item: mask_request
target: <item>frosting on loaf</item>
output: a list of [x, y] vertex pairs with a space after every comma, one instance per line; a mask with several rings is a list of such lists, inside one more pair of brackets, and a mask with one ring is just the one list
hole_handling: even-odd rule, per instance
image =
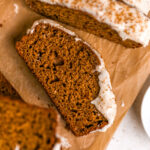
[[147, 46], [149, 42], [150, 38], [150, 19], [142, 13], [135, 8], [133, 8], [121, 2], [114, 0], [38, 0], [52, 5], [58, 5], [72, 9], [77, 10], [88, 13], [91, 16], [100, 22], [105, 23], [111, 26], [111, 28], [117, 32], [122, 39], [123, 40], [129, 39], [138, 43], [142, 44], [143, 46]]
[[132, 6], [137, 8], [138, 9], [142, 12], [146, 14], [148, 14], [148, 13], [150, 10], [150, 0], [123, 0], [124, 2]]

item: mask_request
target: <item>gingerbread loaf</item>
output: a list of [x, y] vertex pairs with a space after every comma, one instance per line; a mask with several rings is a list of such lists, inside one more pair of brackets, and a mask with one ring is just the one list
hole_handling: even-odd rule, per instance
[[111, 126], [115, 118], [116, 110], [115, 97], [112, 91], [109, 74], [106, 69], [103, 61], [100, 55], [86, 43], [76, 36], [75, 33], [63, 27], [57, 23], [51, 20], [46, 19], [44, 20], [40, 20], [35, 22], [30, 30], [28, 30], [27, 34], [21, 38], [21, 40], [16, 43], [16, 48], [20, 56], [23, 58], [30, 69], [44, 87], [52, 101], [66, 122], [68, 126], [76, 136], [80, 136], [88, 134], [89, 132], [106, 130], [110, 126]]
[[52, 150], [55, 145], [55, 143], [57, 143], [56, 133], [56, 129], [57, 123], [56, 116], [57, 114], [53, 108], [49, 109], [40, 108], [35, 106], [31, 106], [28, 104], [24, 104], [26, 103], [17, 100], [13, 100], [6, 98], [2, 98], [1, 96], [0, 105], [0, 149], [5, 150]]
[[87, 1], [79, 0], [25, 0], [27, 5], [35, 11], [54, 20], [56, 20], [66, 24], [77, 28], [96, 35], [117, 43], [124, 45], [125, 47], [134, 48], [148, 45], [150, 38], [150, 19], [142, 13], [137, 9], [130, 6], [120, 1], [116, 0], [85, 0]]
[[[0, 149], [7, 150], [54, 150], [55, 148], [59, 143], [59, 141], [56, 136], [57, 119], [57, 115], [56, 111], [52, 108], [47, 109], [41, 108], [34, 106], [32, 106], [23, 102], [18, 94], [1, 73], [0, 74], [0, 127]], [[14, 99], [7, 98], [10, 97]], [[59, 146], [60, 148], [61, 150], [61, 146]]]

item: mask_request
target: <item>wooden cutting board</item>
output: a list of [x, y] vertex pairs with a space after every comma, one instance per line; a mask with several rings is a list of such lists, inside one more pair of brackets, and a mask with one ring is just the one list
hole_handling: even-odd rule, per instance
[[[90, 135], [79, 138], [77, 138], [70, 133], [70, 131], [64, 131], [63, 135], [71, 140], [72, 146], [69, 150], [104, 150], [108, 144], [113, 134], [117, 128], [122, 119], [133, 103], [141, 88], [144, 82], [150, 73], [150, 44], [147, 48], [129, 49], [125, 48], [118, 44], [113, 43], [109, 41], [70, 27], [67, 27], [77, 33], [80, 37], [86, 41], [99, 52], [101, 53], [104, 59], [107, 68], [110, 73], [113, 89], [116, 96], [117, 110], [117, 114], [116, 119], [113, 125], [107, 132], [103, 133], [90, 134]], [[43, 89], [30, 72], [23, 61], [19, 57], [15, 49], [15, 40], [19, 38], [32, 24], [36, 20], [42, 17], [33, 12], [25, 6], [23, 0], [0, 0], [0, 70], [15, 88], [19, 92], [21, 96], [26, 102], [38, 105], [45, 107], [49, 104], [49, 99]], [[60, 125], [60, 129], [65, 128]], [[122, 107], [122, 103], [126, 104]], [[130, 121], [129, 126], [130, 128]]]

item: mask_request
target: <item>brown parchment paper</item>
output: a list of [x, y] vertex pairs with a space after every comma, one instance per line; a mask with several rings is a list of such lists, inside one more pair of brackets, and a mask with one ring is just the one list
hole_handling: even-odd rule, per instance
[[[134, 101], [144, 82], [150, 73], [150, 44], [147, 48], [129, 49], [125, 48], [122, 46], [103, 39], [97, 37], [79, 30], [68, 27], [74, 31], [82, 38], [89, 43], [98, 51], [101, 52], [111, 77], [113, 89], [116, 96], [117, 110], [117, 114], [116, 119], [113, 125], [107, 132], [103, 133], [93, 133], [83, 137], [75, 137], [69, 130], [65, 129], [65, 124], [61, 118], [59, 120], [58, 133], [66, 137], [72, 146], [69, 150], [104, 150], [123, 117], [131, 106]], [[30, 27], [35, 20], [42, 17], [33, 12], [25, 6], [23, 0], [0, 0], [0, 70], [10, 82], [18, 92], [21, 96], [23, 100], [29, 103], [44, 107], [48, 107], [51, 103], [47, 95], [41, 86], [36, 80], [27, 67], [21, 58], [20, 58], [15, 49], [15, 42], [20, 36], [24, 34], [26, 30]], [[126, 103], [124, 107], [121, 106], [122, 102]]]

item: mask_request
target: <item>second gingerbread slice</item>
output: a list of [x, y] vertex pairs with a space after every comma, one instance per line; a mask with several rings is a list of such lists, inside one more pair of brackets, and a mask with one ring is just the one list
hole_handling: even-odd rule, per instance
[[20, 56], [24, 59], [26, 63], [33, 73], [44, 87], [48, 94], [50, 98], [66, 122], [69, 127], [75, 135], [80, 136], [88, 134], [89, 132], [96, 131], [106, 130], [113, 122], [115, 117], [116, 111], [115, 97], [112, 91], [109, 74], [106, 69], [103, 60], [96, 50], [92, 49], [87, 43], [83, 41], [75, 35], [75, 33], [63, 27], [57, 23], [51, 20], [45, 19], [47, 20], [40, 20], [35, 22], [32, 27], [22, 39], [16, 43], [16, 48]]

